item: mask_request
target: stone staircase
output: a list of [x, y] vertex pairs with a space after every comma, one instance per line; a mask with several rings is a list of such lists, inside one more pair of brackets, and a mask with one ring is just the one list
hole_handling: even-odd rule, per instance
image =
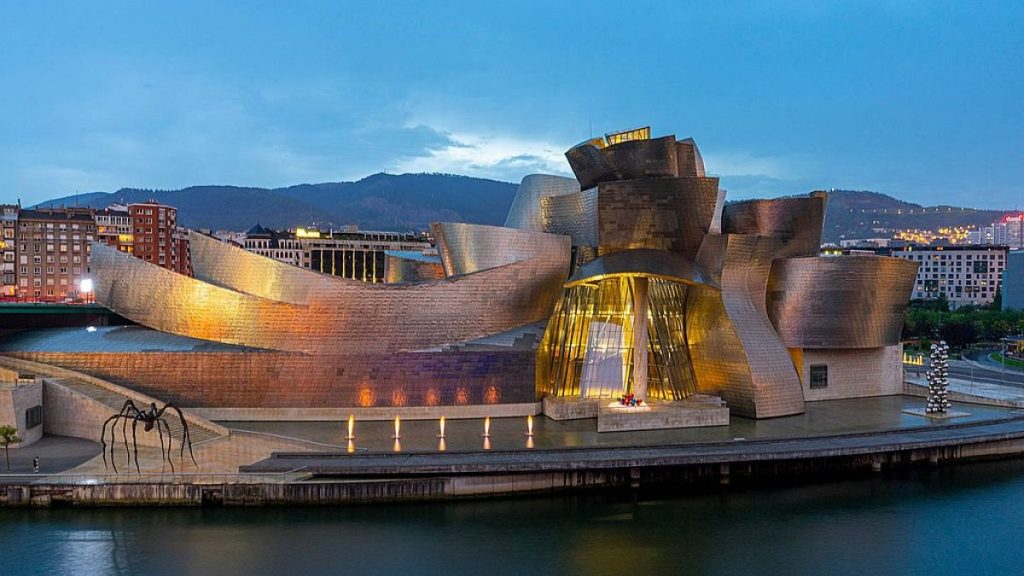
[[[0, 356], [0, 367], [32, 374], [44, 378], [52, 384], [63, 387], [75, 394], [88, 398], [109, 408], [109, 414], [113, 415], [120, 411], [127, 400], [131, 400], [139, 410], [147, 409], [150, 403], [155, 403], [159, 409], [164, 403], [145, 395], [95, 377], [54, 366], [4, 356]], [[223, 427], [198, 417], [183, 410], [193, 446], [226, 437], [230, 433]], [[170, 415], [165, 419], [169, 426], [174, 439], [182, 439], [182, 430], [181, 423], [176, 414]]]
[[[77, 378], [51, 378], [50, 380], [76, 393], [86, 396], [103, 404], [111, 409], [111, 415], [117, 413], [124, 405], [127, 400], [131, 399], [140, 410], [148, 409], [148, 403], [141, 404], [136, 398], [100, 387], [85, 380]], [[185, 417], [189, 427], [189, 434], [193, 445], [198, 445], [202, 443], [222, 437], [220, 433], [194, 422], [192, 418]], [[182, 428], [180, 420], [176, 413], [166, 412], [167, 418], [164, 420], [168, 423], [173, 438], [178, 439], [182, 438]], [[157, 402], [157, 408], [163, 407], [163, 403]]]

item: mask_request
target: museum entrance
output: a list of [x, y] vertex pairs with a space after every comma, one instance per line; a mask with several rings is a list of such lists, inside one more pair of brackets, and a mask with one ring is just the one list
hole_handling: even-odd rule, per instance
[[640, 275], [617, 275], [578, 283], [566, 288], [561, 299], [557, 302], [538, 354], [538, 384], [543, 392], [556, 397], [597, 398], [619, 398], [627, 394], [640, 399], [680, 400], [696, 393], [697, 388], [686, 337], [686, 300], [692, 288], [686, 284], [660, 278]]

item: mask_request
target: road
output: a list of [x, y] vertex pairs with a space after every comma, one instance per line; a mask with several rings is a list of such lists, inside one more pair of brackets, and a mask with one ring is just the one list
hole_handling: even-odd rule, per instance
[[[1024, 388], [1024, 372], [1007, 371], [1003, 372], [997, 369], [979, 367], [967, 361], [949, 360], [949, 375], [951, 379], [993, 384], [1001, 384], [1014, 387]], [[923, 377], [927, 373], [928, 367], [927, 366], [904, 366], [908, 374], [919, 374]]]

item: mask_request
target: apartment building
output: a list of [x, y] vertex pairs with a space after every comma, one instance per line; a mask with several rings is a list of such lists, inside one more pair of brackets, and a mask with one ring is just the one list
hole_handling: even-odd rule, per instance
[[20, 204], [0, 204], [0, 298], [12, 298], [16, 296], [16, 288], [17, 284], [16, 277], [16, 242], [18, 217], [20, 210]]
[[81, 289], [81, 280], [87, 276], [90, 244], [96, 237], [95, 211], [88, 208], [37, 208], [19, 210], [15, 237], [16, 251], [16, 287], [15, 294], [17, 298], [49, 302], [84, 299], [88, 297]]
[[891, 249], [890, 256], [916, 261], [920, 264], [912, 295], [912, 299], [935, 300], [945, 297], [952, 309], [967, 305], [984, 305], [991, 304], [1001, 283], [1007, 260], [1008, 247], [993, 245], [954, 245], [950, 246], [912, 246]]

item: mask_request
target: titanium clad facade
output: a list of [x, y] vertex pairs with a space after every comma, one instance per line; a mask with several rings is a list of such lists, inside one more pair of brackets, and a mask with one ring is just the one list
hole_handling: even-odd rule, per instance
[[614, 180], [616, 176], [611, 166], [600, 150], [607, 145], [602, 137], [586, 141], [568, 150], [565, 155], [569, 164], [580, 185], [581, 189], [585, 190], [594, 187], [600, 182]]
[[849, 256], [791, 258], [778, 260], [773, 264], [768, 289], [768, 312], [773, 325], [788, 348], [874, 348], [899, 344], [906, 308], [916, 275], [918, 263], [885, 256]]
[[328, 292], [339, 282], [348, 282], [339, 278], [331, 278], [308, 269], [288, 264], [245, 250], [241, 250], [210, 236], [190, 231], [189, 240], [193, 263], [193, 277], [199, 282], [274, 301], [302, 305], [308, 305], [321, 294]]
[[[750, 381], [734, 380], [719, 392], [737, 413], [759, 418], [796, 414], [804, 411], [804, 398], [799, 377], [787, 349], [772, 326], [766, 308], [766, 291], [776, 243], [772, 238], [753, 235], [728, 235], [724, 265], [721, 272], [722, 298], [727, 316], [739, 338], [750, 372]], [[743, 405], [730, 399], [735, 396], [752, 399], [752, 405]], [[739, 392], [736, 388], [748, 386], [751, 390]]]
[[677, 252], [693, 259], [710, 228], [715, 211], [718, 195], [718, 180], [714, 178], [671, 178], [661, 178], [608, 182], [598, 185], [598, 253], [603, 254], [624, 250], [645, 248]]
[[385, 268], [385, 283], [393, 284], [400, 283], [414, 283], [438, 280], [445, 278], [444, 270], [439, 258], [435, 261], [431, 261], [420, 258], [409, 258], [396, 251], [387, 251], [386, 255]]
[[[226, 244], [213, 245], [210, 238], [203, 255], [219, 254], [220, 265], [198, 264], [204, 280], [153, 271], [143, 263], [126, 260], [101, 247], [92, 269], [97, 278], [97, 301], [141, 324], [175, 334], [266, 349], [311, 352], [336, 350], [357, 351], [417, 350], [501, 332], [545, 319], [567, 276], [569, 263], [568, 238], [545, 237], [540, 246], [560, 245], [564, 250], [541, 254], [495, 268], [438, 281], [415, 284], [369, 284], [325, 276], [248, 253]], [[271, 300], [270, 295], [286, 301]]]
[[[95, 244], [91, 250], [96, 300], [117, 313], [162, 334], [158, 339], [137, 330], [138, 345], [130, 350], [112, 336], [88, 349], [40, 345], [24, 337], [1, 347], [3, 353], [71, 368], [119, 382], [181, 405], [230, 408], [405, 407], [531, 404], [544, 396], [616, 399], [623, 393], [668, 402], [699, 394], [721, 395], [733, 414], [757, 419], [801, 413], [806, 400], [884, 393], [898, 389], [900, 331], [918, 264], [905, 260], [872, 256], [817, 257], [823, 226], [825, 195], [726, 204], [717, 179], [706, 177], [700, 152], [692, 139], [652, 138], [647, 127], [588, 141], [565, 152], [577, 180], [536, 174], [523, 179], [504, 227], [442, 222], [431, 226], [437, 252], [386, 252], [385, 283], [366, 283], [327, 275], [272, 260], [195, 233], [191, 238], [194, 279]], [[831, 387], [821, 386], [822, 365], [832, 374]]]
[[554, 234], [560, 234], [571, 237], [573, 246], [584, 246], [595, 247], [598, 243], [598, 188], [591, 188], [571, 194], [541, 198], [541, 219], [543, 231]]
[[664, 177], [665, 178], [678, 176], [679, 167], [676, 152], [676, 143], [674, 135], [652, 139], [627, 141], [602, 148], [600, 152], [607, 162], [614, 176], [613, 180], [629, 180]]
[[705, 177], [705, 166], [701, 155], [695, 141], [691, 137], [677, 142], [677, 151], [676, 151], [678, 166], [678, 176], [683, 177]]
[[579, 181], [573, 178], [540, 174], [533, 174], [523, 178], [518, 188], [504, 225], [507, 228], [513, 228], [529, 230], [538, 232], [550, 231], [545, 229], [542, 214], [541, 202], [544, 198], [579, 193], [580, 189]]
[[816, 256], [819, 252], [822, 239], [827, 193], [817, 192], [806, 198], [785, 198], [765, 200], [750, 200], [731, 203], [725, 206], [722, 217], [722, 231], [726, 234], [755, 234], [775, 238], [780, 242], [774, 257], [783, 258], [802, 256]]
[[459, 223], [433, 223], [431, 228], [446, 276], [453, 276], [470, 274], [530, 260], [536, 265], [548, 267], [564, 264], [567, 272], [570, 250], [570, 239], [560, 235], [509, 228]]

